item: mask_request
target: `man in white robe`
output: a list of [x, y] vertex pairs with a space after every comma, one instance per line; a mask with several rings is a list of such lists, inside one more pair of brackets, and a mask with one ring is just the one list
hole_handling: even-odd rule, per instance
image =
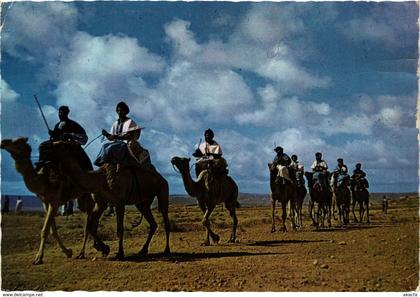
[[207, 163], [208, 165], [209, 160], [218, 160], [217, 162], [223, 167], [227, 167], [227, 163], [222, 157], [222, 151], [221, 147], [214, 139], [214, 133], [211, 129], [207, 129], [204, 134], [205, 142], [200, 144], [198, 148], [192, 155], [197, 158], [196, 161], [196, 173], [197, 177], [202, 170], [206, 169]]

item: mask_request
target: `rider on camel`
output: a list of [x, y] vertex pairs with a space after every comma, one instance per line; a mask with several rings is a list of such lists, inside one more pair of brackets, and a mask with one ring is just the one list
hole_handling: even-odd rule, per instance
[[195, 167], [196, 173], [197, 178], [203, 170], [206, 170], [211, 162], [215, 164], [220, 172], [227, 174], [227, 164], [226, 160], [222, 156], [222, 151], [221, 147], [214, 139], [214, 133], [211, 129], [207, 129], [204, 133], [205, 142], [201, 143], [194, 153], [192, 155], [197, 158]]
[[304, 165], [300, 164], [299, 159], [298, 161], [298, 156], [294, 154], [294, 155], [291, 156], [291, 160], [292, 160], [290, 165], [289, 168], [291, 168], [294, 173], [295, 179], [296, 177], [297, 186], [300, 187], [304, 187], [305, 183], [304, 178]]
[[344, 162], [342, 158], [338, 158], [337, 161], [337, 165], [335, 169], [334, 168], [334, 173], [332, 176], [331, 180], [331, 184], [334, 185], [336, 180], [337, 183], [338, 188], [343, 182], [348, 184], [350, 177], [348, 174], [348, 169]]
[[325, 187], [326, 189], [330, 188], [328, 186], [327, 179], [328, 171], [327, 173], [328, 167], [326, 161], [322, 159], [322, 153], [318, 152], [315, 155], [316, 159], [313, 163], [311, 167], [313, 174], [314, 181], [317, 180], [321, 186], [321, 187]]
[[289, 168], [287, 167], [291, 164], [291, 160], [290, 157], [286, 154], [285, 154], [283, 149], [281, 146], [277, 146], [274, 150], [276, 153], [276, 155], [271, 165], [271, 170], [277, 169], [277, 177], [282, 179], [282, 180], [284, 184], [287, 180], [293, 183], [293, 181], [290, 176]]
[[356, 185], [358, 185], [358, 184], [365, 188], [369, 188], [369, 184], [367, 179], [366, 178], [366, 174], [361, 168], [362, 164], [361, 163], [357, 163], [353, 172], [353, 174], [351, 177], [351, 185], [352, 193], [354, 190]]

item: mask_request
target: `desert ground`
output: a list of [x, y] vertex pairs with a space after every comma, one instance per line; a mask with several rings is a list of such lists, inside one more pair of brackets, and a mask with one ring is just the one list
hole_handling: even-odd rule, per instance
[[254, 291], [295, 291], [299, 292], [316, 291], [378, 291], [382, 292], [397, 291], [402, 292], [416, 290], [419, 280], [419, 212], [418, 197], [392, 199], [387, 216], [382, 213], [380, 202], [371, 202], [371, 224], [353, 223], [352, 216], [350, 225], [341, 228], [334, 219], [332, 228], [316, 229], [311, 226], [306, 205], [304, 213], [304, 227], [298, 231], [292, 231], [288, 222], [288, 233], [277, 232], [271, 233], [271, 211], [269, 206], [243, 206], [238, 211], [238, 242], [233, 244], [226, 243], [230, 236], [231, 222], [228, 213], [223, 206], [219, 205], [211, 217], [214, 230], [222, 237], [218, 245], [200, 246], [205, 234], [198, 206], [192, 201], [191, 205], [170, 205], [172, 257], [163, 257], [164, 241], [163, 223], [160, 214], [154, 210], [159, 229], [151, 244], [150, 254], [146, 256], [137, 255], [146, 238], [148, 226], [144, 219], [140, 226], [134, 227], [130, 223], [138, 217], [138, 212], [128, 207], [125, 219], [125, 246], [126, 260], [117, 262], [111, 258], [117, 251], [116, 223], [114, 217], [103, 217], [99, 229], [106, 243], [111, 246], [111, 253], [106, 259], [92, 247], [92, 238], [88, 242], [86, 259], [80, 260], [74, 259], [82, 245], [85, 216], [81, 212], [69, 217], [56, 216], [59, 232], [67, 246], [73, 249], [73, 258], [66, 258], [52, 237], [48, 239], [43, 264], [36, 266], [32, 264], [37, 251], [44, 215], [40, 213], [8, 214], [2, 216], [2, 242], [1, 247], [2, 291], [54, 291], [58, 290], [71, 291], [207, 291], [211, 292]]

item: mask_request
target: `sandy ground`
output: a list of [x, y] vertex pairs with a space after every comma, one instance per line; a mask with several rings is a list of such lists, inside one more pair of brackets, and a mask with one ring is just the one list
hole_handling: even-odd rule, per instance
[[374, 203], [371, 213], [371, 224], [352, 224], [340, 228], [334, 220], [333, 227], [317, 230], [310, 226], [309, 218], [305, 217], [303, 230], [270, 233], [270, 207], [244, 207], [239, 210], [238, 242], [234, 244], [226, 243], [230, 235], [230, 219], [224, 207], [218, 207], [212, 217], [214, 229], [221, 237], [221, 243], [207, 247], [200, 246], [204, 236], [204, 229], [200, 223], [200, 214], [197, 206], [171, 206], [170, 215], [173, 229], [177, 231], [171, 233], [172, 257], [163, 257], [161, 253], [164, 248], [164, 236], [160, 214], [155, 216], [159, 224], [158, 232], [151, 244], [150, 255], [141, 257], [136, 255], [145, 239], [147, 223], [135, 228], [129, 223], [138, 215], [133, 211], [129, 210], [126, 219], [125, 253], [127, 257], [125, 261], [111, 260], [117, 249], [114, 217], [102, 219], [100, 228], [102, 236], [111, 247], [111, 255], [104, 259], [92, 246], [92, 240], [88, 244], [86, 260], [76, 260], [74, 256], [81, 247], [84, 219], [84, 214], [77, 214], [69, 218], [57, 217], [59, 231], [66, 245], [74, 250], [73, 258], [66, 258], [52, 238], [48, 240], [43, 265], [36, 266], [31, 264], [37, 251], [43, 218], [41, 214], [8, 215], [2, 216], [2, 290], [69, 291], [79, 290], [86, 291], [258, 291], [398, 291], [402, 292], [416, 290], [419, 280], [419, 242], [418, 197], [393, 202], [386, 217]]

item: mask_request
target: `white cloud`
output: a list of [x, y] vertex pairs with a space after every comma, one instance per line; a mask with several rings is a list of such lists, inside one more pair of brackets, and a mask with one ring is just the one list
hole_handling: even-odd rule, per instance
[[254, 5], [243, 19], [237, 29], [242, 38], [249, 38], [253, 41], [265, 44], [269, 44], [273, 45], [288, 36], [304, 33], [305, 28], [304, 23], [300, 17], [299, 8], [293, 5], [280, 5], [271, 3], [265, 3], [261, 5]]
[[331, 111], [330, 105], [324, 102], [303, 101], [296, 97], [287, 98], [282, 96], [278, 90], [272, 85], [268, 85], [258, 90], [261, 100], [260, 109], [248, 110], [235, 116], [235, 120], [240, 124], [248, 124], [272, 127], [286, 126], [295, 125], [293, 126], [310, 124], [315, 122], [321, 121], [324, 117], [329, 115]]
[[0, 84], [1, 101], [4, 103], [15, 101], [20, 95], [17, 93], [12, 89], [11, 89], [9, 85], [5, 80], [1, 79]]
[[403, 114], [401, 109], [397, 106], [396, 106], [392, 108], [386, 107], [388, 108], [383, 108], [379, 113], [379, 120], [386, 126], [390, 128], [399, 128], [402, 122], [402, 120]]
[[163, 72], [166, 65], [164, 60], [140, 45], [136, 39], [121, 35], [92, 36], [81, 31], [73, 36], [69, 49], [59, 65], [54, 66], [58, 74], [56, 78], [57, 87], [55, 91], [58, 105], [68, 105], [78, 120], [86, 125], [92, 134], [97, 135], [102, 128], [107, 128], [115, 118], [115, 106], [118, 101], [124, 100], [130, 105], [139, 96], [137, 92], [145, 85], [140, 76]]
[[194, 35], [189, 29], [191, 23], [180, 19], [173, 21], [169, 24], [165, 25], [164, 29], [166, 34], [172, 43], [175, 49], [176, 54], [178, 55], [187, 57], [196, 54], [200, 51], [200, 47], [194, 39]]
[[[291, 35], [303, 32], [303, 25], [302, 21], [292, 17], [290, 9], [280, 9], [276, 6], [264, 5], [262, 10], [257, 6], [244, 17], [244, 21], [240, 23], [226, 42], [215, 39], [211, 39], [207, 42], [200, 44], [195, 40], [194, 33], [189, 29], [190, 23], [183, 20], [177, 19], [165, 25], [165, 31], [174, 48], [175, 63], [182, 61], [191, 63], [202, 68], [235, 68], [250, 71], [281, 84], [283, 89], [303, 90], [328, 86], [331, 80], [327, 77], [319, 77], [310, 73], [302, 67], [294, 57], [283, 39]], [[281, 25], [287, 22], [287, 26]]]
[[230, 121], [230, 116], [235, 113], [249, 107], [253, 100], [252, 92], [243, 80], [242, 77], [232, 70], [224, 69], [204, 69], [197, 67], [187, 62], [173, 64], [156, 88], [147, 90], [144, 94], [147, 98], [146, 102], [139, 102], [135, 103], [136, 108], [140, 117], [147, 120], [153, 120], [157, 115], [161, 122], [155, 124], [178, 130], [196, 129], [201, 128], [202, 123], [226, 123]]
[[87, 81], [93, 77], [97, 80], [106, 81], [113, 77], [118, 79], [130, 75], [141, 75], [147, 73], [160, 73], [166, 65], [162, 58], [150, 52], [139, 44], [137, 39], [121, 35], [117, 36], [113, 35], [109, 35], [96, 37], [83, 32], [79, 32], [73, 37], [68, 54], [60, 70], [60, 75], [62, 79], [73, 78], [77, 78], [82, 81]]
[[67, 44], [70, 37], [74, 34], [77, 23], [77, 11], [72, 3], [54, 2], [44, 3], [26, 2], [10, 7], [2, 34], [2, 45], [7, 53], [15, 57], [28, 61], [39, 63], [38, 58], [47, 56], [52, 57], [57, 57]]
[[386, 21], [372, 17], [365, 17], [363, 18], [355, 18], [344, 22], [337, 25], [340, 32], [347, 38], [353, 41], [361, 42], [362, 41], [375, 41], [384, 42], [388, 44], [395, 45], [398, 41], [394, 31], [391, 25], [389, 25]]
[[352, 134], [367, 135], [371, 135], [373, 131], [373, 127], [375, 123], [375, 117], [368, 115], [364, 114], [360, 114], [346, 115], [345, 113], [336, 114], [336, 117], [326, 118], [321, 121], [315, 128], [320, 132], [330, 135], [339, 134]]
[[308, 89], [316, 87], [326, 87], [331, 81], [327, 78], [319, 78], [309, 74], [303, 68], [299, 67], [294, 63], [285, 59], [270, 59], [256, 68], [256, 72], [262, 76], [270, 79], [277, 82], [283, 83], [290, 87], [294, 86], [299, 87], [304, 89]]

